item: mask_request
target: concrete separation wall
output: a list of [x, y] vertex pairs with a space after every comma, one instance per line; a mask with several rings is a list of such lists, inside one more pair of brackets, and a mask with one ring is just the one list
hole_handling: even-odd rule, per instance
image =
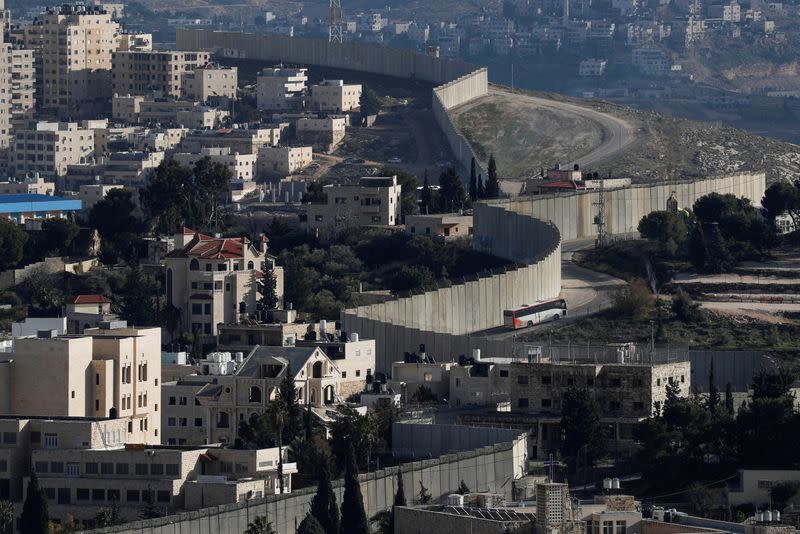
[[[410, 49], [401, 49], [356, 42], [332, 44], [323, 39], [292, 37], [270, 34], [260, 34], [192, 29], [178, 29], [176, 39], [177, 50], [209, 50], [222, 57], [289, 63], [352, 70], [394, 77], [415, 79], [429, 82], [439, 85], [433, 90], [432, 105], [434, 116], [448, 143], [462, 173], [469, 170], [471, 158], [475, 155], [472, 148], [451, 122], [447, 111], [472, 100], [488, 94], [488, 70], [459, 60], [433, 57]], [[481, 167], [480, 172], [487, 178], [487, 171]]]
[[[746, 197], [756, 204], [760, 203], [765, 190], [765, 173], [742, 173], [715, 177], [694, 181], [683, 181], [606, 190], [605, 220], [607, 232], [612, 235], [638, 234], [637, 227], [641, 218], [651, 212], [666, 209], [666, 201], [674, 191], [680, 208], [690, 208], [697, 199], [712, 192], [733, 194], [738, 197]], [[564, 241], [594, 237], [598, 233], [593, 219], [597, 213], [598, 192], [594, 190], [562, 194], [536, 195], [489, 201], [488, 204], [503, 206], [511, 212], [551, 221], [559, 230]], [[496, 247], [491, 241], [493, 235], [484, 228], [480, 233], [483, 248], [488, 250]], [[476, 215], [475, 234], [479, 234], [479, 222]]]
[[[508, 442], [491, 445], [474, 450], [406, 464], [366, 474], [360, 475], [361, 489], [368, 518], [391, 507], [397, 487], [397, 472], [401, 471], [407, 502], [415, 502], [421, 483], [429, 490], [435, 500], [456, 490], [462, 479], [474, 491], [504, 494], [508, 500], [512, 499], [513, 482], [519, 459], [514, 456], [527, 449], [525, 433]], [[94, 534], [239, 534], [246, 530], [248, 523], [258, 516], [267, 516], [277, 534], [294, 534], [296, 528], [305, 516], [316, 491], [315, 486], [280, 496], [270, 496], [265, 499], [257, 499], [154, 519], [128, 523], [113, 527], [88, 531]], [[341, 505], [343, 493], [343, 480], [333, 482], [338, 501]]]
[[[463, 425], [447, 424], [428, 424], [412, 422], [395, 422], [392, 427], [392, 454], [397, 458], [405, 458], [436, 457], [441, 455], [475, 449], [490, 445], [499, 441], [504, 442], [513, 442], [519, 435], [519, 431], [512, 429], [508, 429], [484, 427], [472, 427]], [[518, 457], [515, 462], [519, 467], [518, 475], [524, 474], [523, 457]]]
[[486, 354], [502, 354], [496, 351], [505, 347], [505, 343], [467, 335], [474, 332], [502, 325], [502, 311], [522, 304], [557, 296], [561, 290], [560, 236], [555, 226], [531, 217], [508, 212], [505, 206], [479, 204], [475, 213], [475, 234], [480, 229], [492, 237], [491, 253], [517, 263], [505, 269], [482, 274], [478, 277], [435, 290], [368, 306], [363, 306], [343, 311], [341, 317], [343, 330], [359, 333], [363, 338], [376, 338], [377, 370], [388, 373], [393, 361], [401, 360], [405, 352], [416, 350], [418, 345], [424, 343], [428, 353], [441, 360], [449, 360], [479, 347]]

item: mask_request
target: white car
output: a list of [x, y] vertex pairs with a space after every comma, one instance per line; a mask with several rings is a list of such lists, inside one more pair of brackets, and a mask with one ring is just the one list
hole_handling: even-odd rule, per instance
[[402, 159], [396, 156], [395, 156], [388, 159], [387, 162], [391, 164], [398, 164], [402, 163]]

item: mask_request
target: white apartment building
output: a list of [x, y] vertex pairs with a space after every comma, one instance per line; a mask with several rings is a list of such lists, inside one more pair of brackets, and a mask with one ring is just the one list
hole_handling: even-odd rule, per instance
[[252, 129], [226, 128], [215, 130], [195, 130], [188, 132], [181, 144], [181, 149], [185, 152], [198, 153], [205, 147], [228, 147], [233, 153], [248, 154], [256, 154], [261, 147], [279, 145], [289, 125], [283, 124], [270, 126], [264, 126]]
[[11, 65], [10, 78], [11, 106], [11, 119], [12, 123], [32, 116], [35, 106], [35, 88], [36, 82], [34, 62], [34, 51], [14, 46], [9, 46], [8, 50]]
[[232, 180], [240, 180], [249, 181], [253, 179], [256, 165], [257, 154], [249, 154], [231, 153], [230, 147], [205, 147], [198, 153], [178, 153], [171, 155], [173, 159], [184, 165], [193, 166], [202, 159], [207, 157], [213, 162], [221, 164], [230, 170]]
[[183, 75], [207, 64], [210, 59], [210, 52], [186, 51], [151, 51], [147, 52], [131, 51], [120, 51], [114, 53], [112, 57], [112, 94], [126, 94], [145, 95], [154, 93], [163, 96], [180, 97], [182, 91]]
[[665, 51], [659, 48], [644, 47], [642, 48], [635, 48], [632, 52], [632, 64], [639, 69], [642, 74], [650, 76], [665, 76], [670, 72], [671, 62], [669, 56]]
[[44, 179], [37, 175], [33, 175], [20, 180], [11, 179], [5, 182], [0, 182], [0, 194], [5, 195], [32, 194], [45, 195], [54, 195], [55, 189], [55, 184]]
[[52, 179], [66, 175], [68, 165], [85, 163], [93, 156], [95, 148], [95, 130], [85, 123], [43, 122], [38, 122], [34, 129], [19, 129], [15, 135], [10, 167], [13, 173], [19, 177], [36, 173], [45, 178]]
[[211, 99], [225, 98], [235, 100], [237, 96], [238, 82], [238, 69], [234, 67], [224, 67], [217, 65], [207, 64], [182, 75], [181, 92], [183, 98], [194, 101], [204, 103]]
[[148, 33], [135, 33], [125, 32], [117, 35], [117, 51], [151, 51], [153, 41], [152, 34]]
[[604, 75], [607, 67], [607, 60], [603, 59], [596, 59], [593, 58], [582, 60], [579, 65], [579, 76], [584, 77], [599, 77]]
[[119, 185], [114, 185], [95, 183], [97, 184], [85, 184], [79, 186], [78, 197], [81, 201], [84, 210], [91, 209], [95, 204], [104, 199], [111, 190], [118, 189], [122, 189], [123, 187]]
[[271, 264], [277, 283], [278, 298], [282, 301], [283, 291], [283, 269], [274, 264], [274, 259], [267, 255], [266, 237], [262, 237], [257, 248], [247, 238], [216, 238], [197, 233], [192, 230], [184, 228], [174, 235], [175, 249], [165, 257], [167, 302], [181, 309], [183, 328], [198, 335], [209, 337], [217, 335], [217, 328], [220, 323], [227, 324], [257, 313], [258, 287], [266, 261]]
[[161, 328], [132, 328], [112, 323], [105, 328], [89, 329], [79, 336], [58, 336], [42, 330], [36, 337], [16, 339], [12, 353], [3, 353], [0, 359], [0, 411], [5, 414], [25, 416], [126, 418], [125, 439], [139, 443], [159, 444], [160, 412]]
[[304, 204], [300, 218], [301, 226], [321, 234], [331, 235], [346, 228], [352, 227], [376, 225], [381, 226], [392, 226], [399, 224], [401, 216], [401, 192], [402, 186], [398, 184], [396, 176], [387, 177], [362, 177], [357, 184], [333, 184], [324, 186], [323, 190], [327, 197], [326, 203], [316, 204]]
[[125, 152], [114, 152], [109, 155], [107, 161], [102, 165], [103, 171], [103, 179], [106, 184], [136, 188], [143, 186], [152, 172], [161, 164], [165, 157], [164, 152], [129, 151]]
[[360, 99], [362, 91], [362, 84], [345, 84], [343, 80], [324, 80], [319, 84], [311, 86], [310, 95], [310, 100], [308, 108], [313, 111], [341, 113], [351, 111], [360, 107]]
[[257, 107], [262, 110], [291, 111], [303, 109], [306, 90], [306, 84], [308, 80], [307, 69], [303, 68], [291, 68], [273, 67], [264, 69], [257, 75]]
[[347, 119], [344, 117], [326, 117], [324, 118], [300, 118], [295, 123], [295, 132], [296, 138], [299, 142], [321, 147], [325, 150], [330, 150], [344, 139], [346, 131]]
[[194, 129], [207, 129], [219, 127], [224, 119], [231, 115], [228, 111], [206, 106], [198, 102], [168, 98], [156, 98], [139, 95], [115, 95], [112, 99], [112, 115], [114, 119], [136, 124], [146, 123], [175, 124]]
[[111, 57], [116, 48], [120, 26], [103, 7], [66, 4], [58, 8], [51, 8], [31, 26], [31, 34], [39, 32], [39, 36], [32, 36], [32, 40], [40, 42], [41, 66], [41, 77], [37, 77], [42, 89], [42, 108], [53, 111], [60, 117], [80, 115], [86, 108], [108, 98], [111, 93]]
[[296, 173], [310, 164], [313, 160], [312, 147], [308, 146], [298, 147], [282, 147], [263, 147], [259, 149], [257, 156], [257, 171], [260, 176], [284, 176]]

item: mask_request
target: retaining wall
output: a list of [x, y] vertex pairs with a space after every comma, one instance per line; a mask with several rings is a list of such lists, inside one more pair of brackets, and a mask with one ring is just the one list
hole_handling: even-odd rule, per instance
[[[462, 479], [474, 491], [504, 494], [508, 500], [512, 499], [514, 474], [524, 463], [514, 456], [527, 449], [526, 437], [523, 433], [510, 442], [496, 444], [467, 452], [445, 455], [434, 459], [407, 463], [400, 466], [360, 475], [361, 489], [368, 518], [392, 506], [397, 484], [397, 472], [401, 470], [407, 503], [415, 502], [422, 483], [436, 500], [456, 490]], [[293, 534], [309, 509], [317, 488], [306, 488], [281, 496], [274, 496], [148, 520], [128, 523], [119, 526], [87, 531], [96, 534], [241, 534], [255, 517], [265, 515], [277, 534]], [[338, 504], [342, 502], [343, 482], [340, 480], [333, 482]]]

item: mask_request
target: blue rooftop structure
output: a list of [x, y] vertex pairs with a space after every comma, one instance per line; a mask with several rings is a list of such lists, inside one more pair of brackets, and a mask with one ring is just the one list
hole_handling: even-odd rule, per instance
[[15, 195], [0, 195], [0, 216], [8, 217], [22, 223], [21, 218], [42, 218], [53, 215], [58, 212], [63, 213], [77, 211], [81, 210], [82, 206], [81, 200], [66, 199], [62, 197], [37, 194], [19, 194]]

